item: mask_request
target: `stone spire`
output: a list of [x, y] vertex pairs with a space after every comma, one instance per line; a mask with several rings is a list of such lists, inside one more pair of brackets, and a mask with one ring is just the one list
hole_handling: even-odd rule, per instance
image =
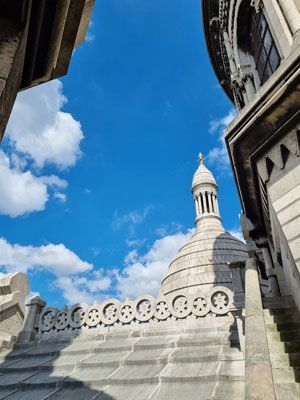
[[192, 194], [194, 199], [196, 214], [196, 229], [210, 230], [212, 227], [224, 230], [222, 226], [218, 203], [218, 186], [212, 173], [208, 170], [204, 164], [204, 157], [200, 152], [198, 159], [199, 166], [193, 177], [192, 186]]

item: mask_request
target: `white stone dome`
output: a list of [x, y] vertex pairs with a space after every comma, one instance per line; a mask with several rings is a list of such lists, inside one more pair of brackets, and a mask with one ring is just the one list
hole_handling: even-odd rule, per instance
[[200, 163], [200, 164], [193, 177], [192, 184], [192, 188], [194, 188], [197, 186], [205, 184], [210, 184], [217, 185], [214, 177], [210, 170], [209, 171], [203, 163]]
[[240, 261], [247, 259], [247, 252], [245, 244], [234, 237], [223, 229], [221, 228], [214, 230], [197, 230], [191, 237], [187, 244], [182, 247], [170, 264], [167, 272], [162, 282], [161, 290], [161, 294], [165, 295], [174, 294], [174, 292], [195, 294], [199, 289], [203, 292], [207, 292], [215, 286], [218, 285], [226, 286], [233, 291], [231, 274], [227, 262]]
[[201, 153], [198, 158], [199, 166], [193, 178], [192, 189], [193, 197], [195, 202], [196, 220], [196, 228], [188, 243], [181, 248], [169, 267], [162, 282], [161, 290], [161, 294], [167, 296], [176, 293], [194, 294], [199, 291], [206, 293], [217, 285], [225, 286], [233, 290], [232, 278], [228, 263], [231, 262], [244, 261], [248, 256], [245, 244], [231, 235], [223, 229], [218, 203], [218, 186], [212, 173], [207, 169], [203, 163], [203, 158]]

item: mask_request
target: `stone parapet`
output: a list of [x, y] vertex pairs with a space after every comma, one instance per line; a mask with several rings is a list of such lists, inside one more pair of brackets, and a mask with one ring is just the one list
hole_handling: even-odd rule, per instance
[[148, 295], [139, 296], [135, 301], [125, 300], [123, 303], [116, 299], [110, 299], [101, 304], [96, 303], [90, 306], [83, 303], [74, 304], [70, 309], [66, 306], [61, 310], [51, 307], [47, 307], [42, 310], [33, 332], [37, 332], [36, 338], [46, 337], [50, 334], [71, 333], [78, 334], [82, 331], [96, 330], [100, 331], [107, 328], [119, 328], [123, 326], [133, 326], [149, 324], [156, 324], [166, 321], [174, 321], [187, 319], [192, 321], [203, 318], [217, 318], [228, 315], [237, 309], [233, 301], [233, 292], [227, 288], [222, 286], [216, 286], [209, 293], [203, 294], [199, 291], [196, 295], [182, 294], [175, 294], [171, 297], [160, 297], [156, 299]]

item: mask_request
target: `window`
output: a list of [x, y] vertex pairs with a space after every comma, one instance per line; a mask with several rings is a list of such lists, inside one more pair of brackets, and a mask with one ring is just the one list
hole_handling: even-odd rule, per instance
[[262, 86], [266, 81], [278, 67], [280, 63], [280, 56], [276, 47], [268, 25], [266, 20], [262, 12], [258, 13], [253, 11], [251, 19], [250, 36], [250, 42], [251, 52], [254, 58], [255, 63]]

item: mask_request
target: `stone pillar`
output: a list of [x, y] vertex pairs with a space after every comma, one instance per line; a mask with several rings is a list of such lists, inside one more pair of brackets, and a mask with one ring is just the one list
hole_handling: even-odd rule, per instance
[[208, 203], [210, 211], [211, 212], [213, 212], [212, 199], [212, 194], [210, 193], [207, 194], [208, 198]]
[[275, 394], [268, 344], [263, 311], [259, 281], [256, 256], [246, 260], [245, 291], [245, 400], [276, 400]]
[[198, 199], [198, 203], [201, 216], [202, 215], [204, 211], [203, 210], [201, 199], [201, 195], [200, 193], [197, 199]]
[[194, 199], [195, 203], [196, 215], [196, 217], [198, 217], [200, 213], [199, 212], [199, 206], [198, 199], [196, 196]]
[[215, 211], [218, 215], [219, 213], [219, 209], [218, 204], [217, 195], [215, 195]]
[[23, 329], [20, 333], [18, 337], [18, 341], [21, 342], [28, 342], [32, 340], [36, 331], [34, 331], [37, 320], [37, 319], [42, 309], [46, 306], [46, 302], [41, 299], [40, 296], [35, 296], [33, 297], [27, 301], [26, 306], [26, 313], [24, 325]]
[[204, 213], [207, 213], [207, 207], [206, 196], [206, 192], [204, 192], [203, 194], [202, 192], [203, 199], [204, 211], [203, 209]]
[[280, 5], [293, 35], [300, 29], [300, 15], [298, 10], [294, 2], [294, 0], [279, 0]]

